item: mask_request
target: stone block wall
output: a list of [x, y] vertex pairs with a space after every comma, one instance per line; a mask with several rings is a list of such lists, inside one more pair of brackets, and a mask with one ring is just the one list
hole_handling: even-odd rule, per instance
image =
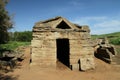
[[56, 67], [57, 57], [57, 48], [56, 43], [57, 45], [56, 40], [59, 39], [67, 39], [69, 40], [70, 52], [69, 59], [70, 63], [69, 67], [73, 70], [86, 70], [92, 68], [94, 68], [94, 63], [93, 56], [94, 58], [93, 53], [94, 53], [92, 48], [89, 42], [90, 36], [88, 32], [76, 32], [72, 31], [74, 32], [64, 31], [66, 32], [35, 32], [33, 33], [32, 48], [32, 65], [39, 65], [41, 67], [48, 67], [52, 66]]

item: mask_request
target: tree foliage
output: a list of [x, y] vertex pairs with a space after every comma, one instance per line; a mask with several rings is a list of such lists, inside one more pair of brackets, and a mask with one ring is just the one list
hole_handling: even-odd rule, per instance
[[5, 7], [8, 2], [8, 0], [0, 0], [0, 45], [2, 43], [6, 43], [9, 39], [8, 33], [8, 29], [12, 28], [12, 23], [9, 15], [7, 9], [6, 11]]
[[32, 32], [30, 31], [26, 31], [22, 32], [14, 32], [14, 35], [13, 40], [15, 41], [19, 41], [30, 42], [32, 39]]

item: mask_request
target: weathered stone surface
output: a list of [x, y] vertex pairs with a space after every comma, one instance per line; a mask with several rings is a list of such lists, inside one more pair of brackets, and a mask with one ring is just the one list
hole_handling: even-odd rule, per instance
[[50, 66], [54, 66], [55, 67], [57, 63], [58, 60], [73, 70], [85, 70], [89, 69], [94, 68], [94, 60], [93, 56], [94, 54], [93, 49], [90, 42], [90, 31], [88, 26], [81, 26], [74, 24], [73, 24], [64, 18], [60, 17], [55, 17], [57, 18], [50, 19], [45, 21], [37, 22], [33, 28], [33, 40], [31, 41], [32, 47], [32, 53], [31, 55], [32, 61], [31, 65], [38, 65], [43, 68], [46, 68]]
[[94, 64], [95, 66], [94, 62], [94, 58], [92, 57], [87, 57], [89, 58], [83, 57], [85, 58], [80, 58], [80, 64], [81, 70], [83, 70], [94, 69], [95, 68]]
[[101, 39], [96, 39], [96, 44], [93, 45], [95, 45], [94, 48], [95, 56], [100, 59], [108, 63], [112, 63], [112, 59], [114, 58], [117, 53], [116, 54], [116, 50], [114, 46], [115, 45], [110, 44], [107, 38], [99, 38]]

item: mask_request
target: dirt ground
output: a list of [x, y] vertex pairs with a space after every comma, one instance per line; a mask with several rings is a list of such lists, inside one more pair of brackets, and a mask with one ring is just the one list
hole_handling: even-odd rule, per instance
[[75, 71], [71, 71], [71, 70], [64, 67], [62, 67], [59, 69], [41, 69], [37, 67], [39, 66], [35, 66], [31, 68], [29, 65], [30, 53], [30, 49], [29, 47], [25, 49], [25, 58], [20, 64], [22, 65], [18, 67], [12, 72], [4, 73], [0, 73], [0, 80], [120, 80], [120, 65], [114, 64], [115, 65], [111, 64], [108, 64], [96, 58], [95, 59], [96, 66], [95, 70], [90, 70], [85, 72]]

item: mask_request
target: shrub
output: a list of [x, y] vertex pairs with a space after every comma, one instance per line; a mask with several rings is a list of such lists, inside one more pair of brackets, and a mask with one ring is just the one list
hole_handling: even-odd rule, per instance
[[112, 39], [111, 38], [110, 43], [116, 45], [120, 45], [120, 38], [115, 38], [117, 39]]

